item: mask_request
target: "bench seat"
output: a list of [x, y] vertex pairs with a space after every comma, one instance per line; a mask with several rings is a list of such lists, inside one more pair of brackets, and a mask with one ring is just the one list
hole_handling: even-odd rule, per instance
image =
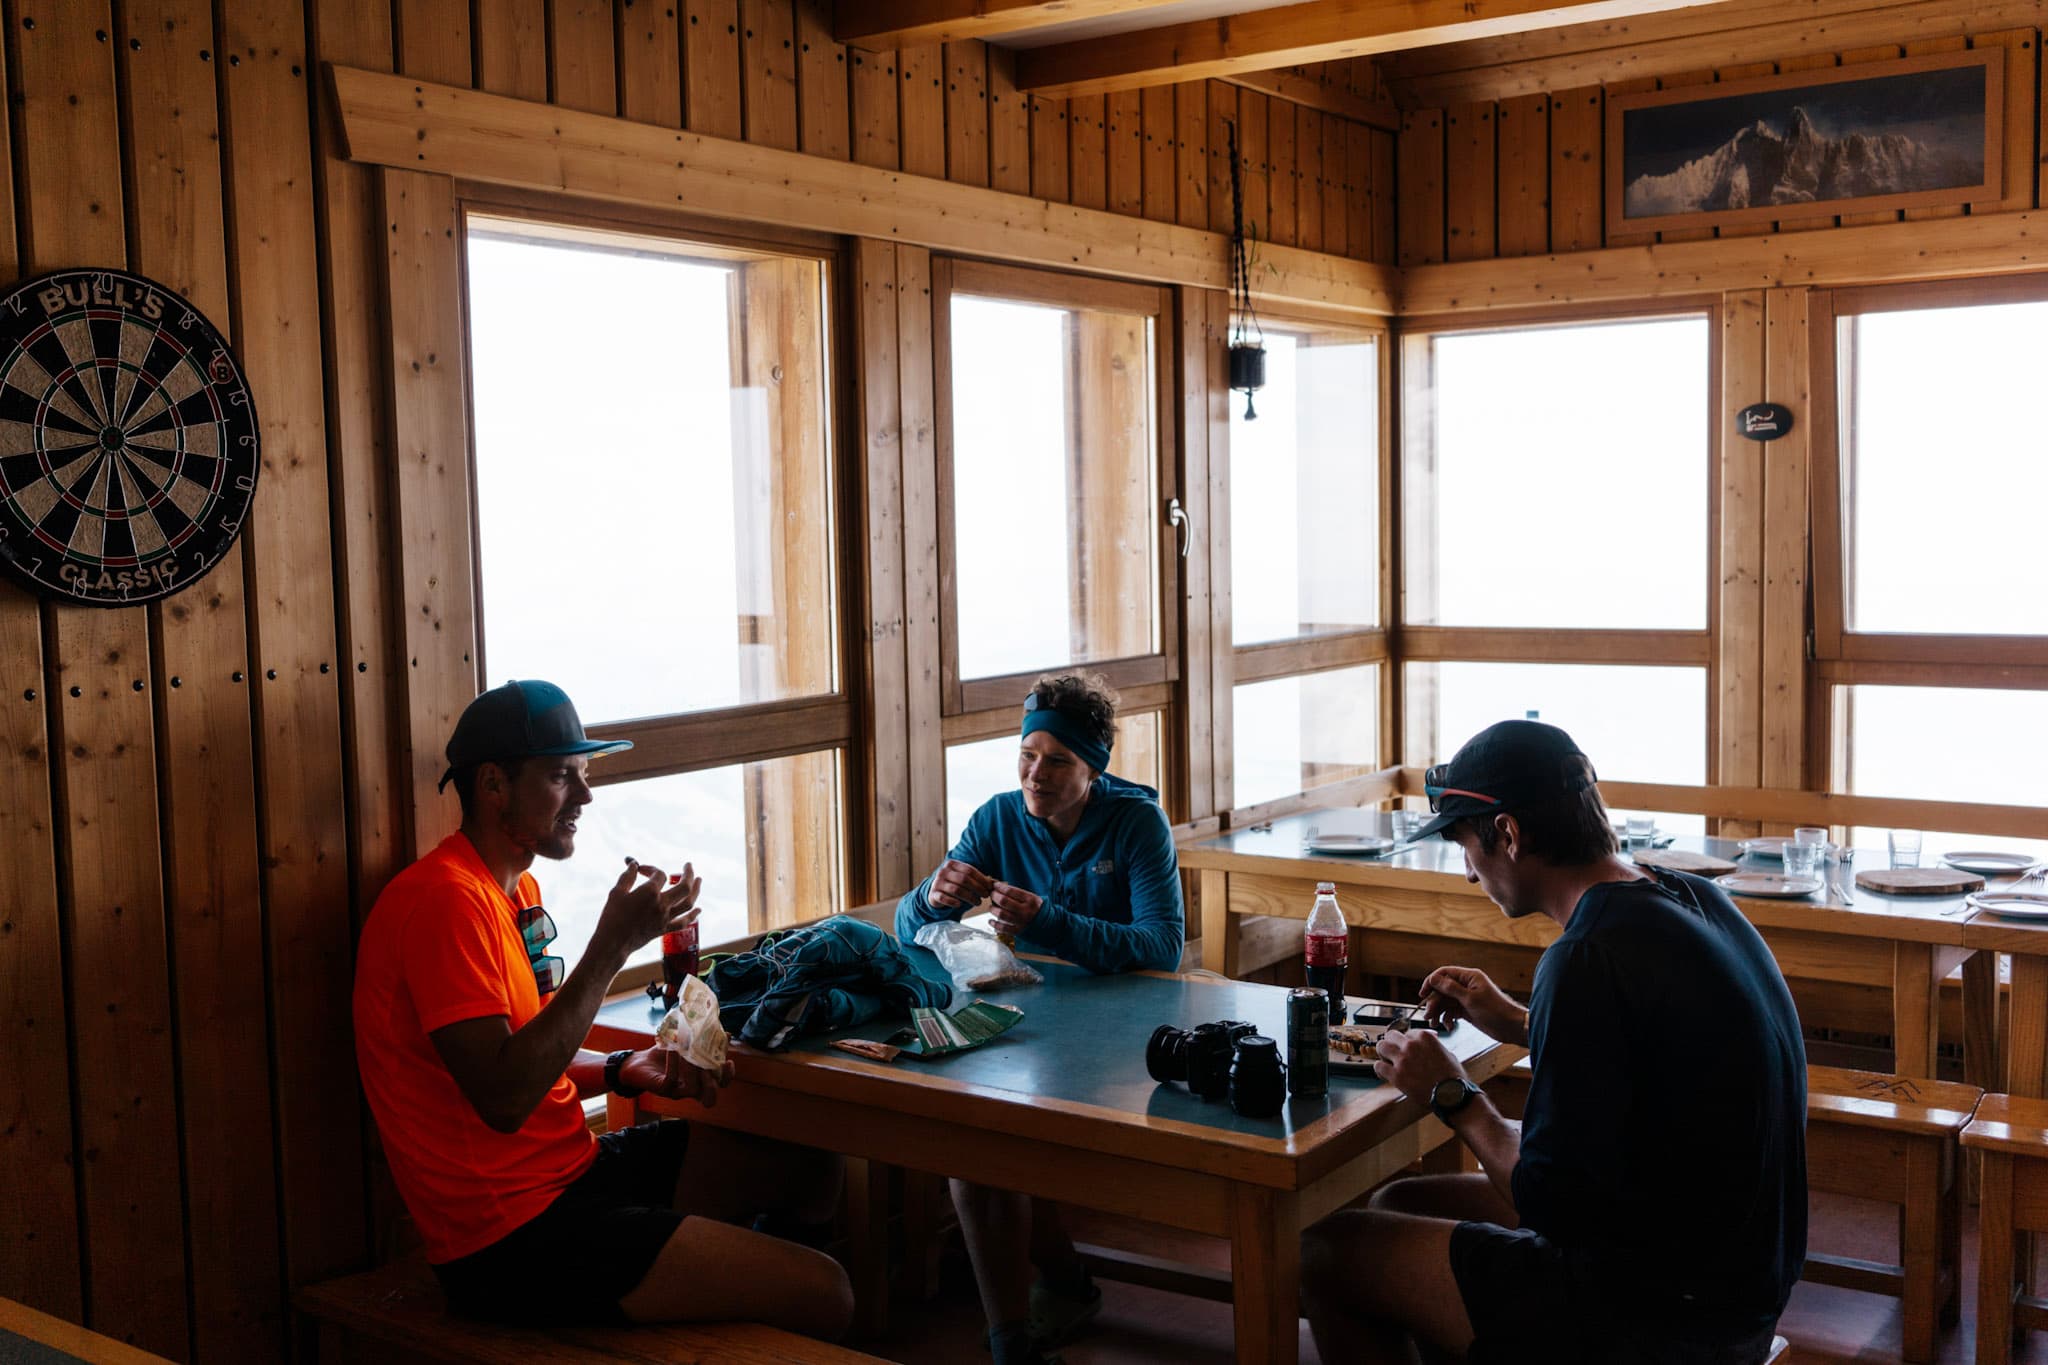
[[643, 1362], [649, 1365], [855, 1365], [879, 1358], [756, 1323], [690, 1323], [626, 1327], [514, 1328], [465, 1320], [448, 1312], [438, 1283], [423, 1259], [411, 1258], [371, 1271], [302, 1288], [293, 1298], [298, 1312], [319, 1324], [318, 1365], [409, 1365], [413, 1362], [494, 1365], [595, 1365], [599, 1362]]
[[2016, 1253], [2015, 1235], [2048, 1231], [2048, 1100], [1988, 1094], [1960, 1138], [1963, 1146], [1983, 1156], [1979, 1212], [1979, 1288], [1976, 1359], [1980, 1365], [2003, 1365], [2011, 1359], [2016, 1336], [2030, 1330], [2048, 1330], [2048, 1301], [2027, 1293], [2025, 1266], [2030, 1258]]

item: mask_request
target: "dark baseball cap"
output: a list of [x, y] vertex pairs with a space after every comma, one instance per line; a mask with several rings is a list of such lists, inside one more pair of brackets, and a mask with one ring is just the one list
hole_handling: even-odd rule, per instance
[[632, 740], [590, 740], [569, 697], [560, 687], [542, 680], [514, 680], [480, 694], [465, 708], [444, 751], [449, 765], [438, 786], [444, 788], [458, 769], [486, 762], [499, 762], [535, 756], [609, 753], [633, 748]]
[[1542, 799], [1583, 791], [1596, 780], [1590, 762], [1564, 730], [1538, 721], [1509, 719], [1492, 725], [1466, 742], [1449, 762], [1426, 769], [1425, 789], [1436, 816], [1414, 836], [1415, 841], [1436, 834], [1462, 818], [1506, 812]]

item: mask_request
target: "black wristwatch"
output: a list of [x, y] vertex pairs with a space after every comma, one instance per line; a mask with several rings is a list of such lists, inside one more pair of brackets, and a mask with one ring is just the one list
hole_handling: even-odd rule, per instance
[[1437, 1082], [1430, 1093], [1429, 1106], [1433, 1114], [1440, 1120], [1448, 1124], [1453, 1117], [1469, 1105], [1473, 1098], [1482, 1093], [1478, 1087], [1463, 1077], [1450, 1077]]
[[632, 1049], [623, 1049], [607, 1054], [604, 1066], [604, 1080], [607, 1091], [623, 1098], [634, 1098], [644, 1093], [641, 1089], [624, 1084], [620, 1076], [622, 1065], [634, 1054]]

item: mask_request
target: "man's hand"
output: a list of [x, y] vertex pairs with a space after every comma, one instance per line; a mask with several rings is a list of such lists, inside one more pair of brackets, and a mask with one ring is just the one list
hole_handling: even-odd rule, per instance
[[663, 933], [686, 927], [698, 917], [696, 901], [701, 889], [701, 878], [695, 877], [690, 863], [673, 878], [656, 867], [627, 858], [625, 868], [609, 894], [592, 938], [593, 944], [605, 943], [625, 957]]
[[1420, 996], [1422, 1016], [1431, 1024], [1468, 1018], [1484, 1033], [1499, 1041], [1526, 1047], [1528, 1036], [1528, 1011], [1508, 997], [1484, 972], [1474, 968], [1449, 966], [1434, 970], [1422, 983]]
[[1043, 904], [1042, 898], [1027, 890], [1005, 883], [995, 882], [992, 890], [993, 928], [999, 934], [1020, 935], [1035, 918]]
[[989, 876], [967, 863], [949, 858], [940, 865], [934, 875], [929, 898], [932, 903], [943, 908], [966, 910], [971, 909], [992, 893], [996, 884]]
[[1389, 1028], [1377, 1042], [1379, 1057], [1374, 1066], [1375, 1073], [1411, 1099], [1427, 1104], [1436, 1085], [1444, 1080], [1466, 1076], [1461, 1066], [1435, 1034], [1427, 1031], [1403, 1032]]
[[697, 1067], [685, 1060], [681, 1053], [669, 1048], [650, 1048], [634, 1052], [620, 1067], [620, 1080], [625, 1085], [669, 1099], [696, 1098], [706, 1108], [714, 1107], [717, 1101], [717, 1091], [730, 1083], [734, 1075], [734, 1065], [729, 1059], [717, 1073]]

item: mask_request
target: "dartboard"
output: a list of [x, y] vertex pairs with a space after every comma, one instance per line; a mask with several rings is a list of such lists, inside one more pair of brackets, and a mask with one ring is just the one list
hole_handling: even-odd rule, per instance
[[166, 597], [202, 577], [230, 549], [253, 499], [259, 467], [257, 418], [246, 383], [220, 332], [181, 297], [146, 278], [111, 270], [69, 270], [25, 281], [0, 298], [0, 565], [37, 593], [87, 605], [120, 606]]

